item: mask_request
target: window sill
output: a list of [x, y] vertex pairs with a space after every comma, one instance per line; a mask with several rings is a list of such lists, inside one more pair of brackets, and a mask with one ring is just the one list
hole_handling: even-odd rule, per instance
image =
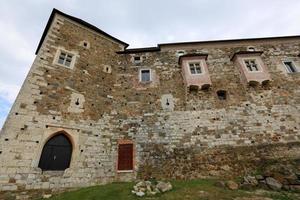
[[152, 81], [143, 81], [145, 82], [141, 81], [139, 82], [142, 84], [146, 84], [144, 85], [152, 83]]
[[117, 173], [130, 173], [134, 172], [134, 170], [117, 170]]

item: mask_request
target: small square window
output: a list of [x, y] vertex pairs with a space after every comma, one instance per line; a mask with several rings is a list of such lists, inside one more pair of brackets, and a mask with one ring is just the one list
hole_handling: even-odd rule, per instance
[[140, 56], [134, 56], [133, 60], [134, 58], [134, 63], [141, 63], [142, 60]]
[[58, 61], [58, 64], [64, 65], [68, 67], [72, 66], [71, 65], [72, 59], [73, 59], [73, 55], [63, 52], [60, 53], [57, 63]]
[[189, 66], [191, 74], [201, 74], [202, 72], [202, 67], [201, 69], [200, 63], [189, 63]]
[[295, 66], [293, 62], [291, 61], [285, 61], [284, 64], [288, 73], [296, 73], [297, 71]]
[[143, 82], [150, 82], [151, 80], [151, 76], [150, 69], [142, 69], [144, 70], [140, 70], [140, 81]]
[[258, 66], [255, 59], [250, 59], [252, 60], [246, 60], [244, 61], [246, 66], [249, 72], [250, 71], [259, 71]]
[[227, 92], [224, 90], [219, 90], [218, 92], [217, 90], [217, 95], [219, 100], [226, 100], [227, 98]]

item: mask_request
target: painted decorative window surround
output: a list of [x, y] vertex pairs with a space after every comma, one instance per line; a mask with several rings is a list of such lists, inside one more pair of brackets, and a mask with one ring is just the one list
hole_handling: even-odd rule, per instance
[[65, 50], [64, 48], [58, 48], [55, 55], [53, 62], [54, 65], [57, 65], [65, 67], [71, 69], [73, 69], [75, 65], [77, 57], [79, 57], [78, 53], [77, 52]]
[[135, 146], [132, 140], [122, 139], [120, 140], [118, 140], [118, 153], [117, 157], [118, 157], [116, 166], [117, 172], [133, 172], [135, 168], [135, 162], [136, 164], [135, 155]]
[[258, 51], [241, 51], [243, 52], [239, 52], [235, 53], [232, 59], [235, 64], [238, 68], [240, 72], [241, 80], [246, 84], [251, 85], [264, 84], [268, 83], [271, 79], [268, 70], [264, 64], [260, 55], [264, 52]]
[[208, 68], [206, 62], [207, 54], [188, 54], [181, 56], [179, 59], [179, 63], [181, 66], [184, 80], [186, 85], [189, 89], [193, 88], [194, 89], [206, 89], [212, 85], [211, 80], [209, 75]]

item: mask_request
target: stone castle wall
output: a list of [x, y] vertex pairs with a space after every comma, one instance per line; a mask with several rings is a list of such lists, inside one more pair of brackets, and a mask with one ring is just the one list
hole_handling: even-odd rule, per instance
[[[194, 44], [174, 46], [162, 46], [160, 51], [120, 54], [115, 52], [123, 50], [123, 46], [80, 25], [60, 15], [56, 15], [55, 19], [25, 81], [0, 135], [0, 191], [41, 189], [45, 190], [87, 186], [117, 180], [128, 180], [138, 177], [154, 176], [168, 178], [189, 178], [213, 175], [220, 176], [227, 174], [243, 173], [255, 168], [255, 164], [260, 163], [267, 159], [299, 159], [300, 119], [300, 73], [287, 74], [282, 61], [290, 58], [300, 67], [299, 49], [300, 39], [256, 40], [258, 41], [205, 44]], [[261, 57], [270, 74], [272, 81], [268, 87], [249, 87], [241, 81], [238, 67], [230, 59], [234, 52], [246, 50], [249, 45], [264, 53]], [[43, 172], [37, 167], [43, 146], [51, 136], [62, 130], [72, 141], [73, 149], [70, 167], [63, 172]], [[207, 64], [212, 84], [211, 89], [189, 92], [185, 86], [177, 54], [177, 50], [184, 50], [188, 53], [208, 53]], [[118, 142], [131, 140], [135, 147], [135, 168], [133, 172], [117, 173], [117, 152]], [[58, 48], [72, 51], [77, 57], [73, 70], [52, 63]], [[145, 84], [139, 82], [139, 69], [150, 68], [153, 82]], [[225, 100], [219, 100], [216, 94], [217, 90], [226, 90], [229, 97]], [[142, 62], [138, 64], [133, 63], [133, 55], [142, 57]], [[84, 41], [89, 42], [87, 47], [81, 46]], [[77, 99], [79, 104], [74, 104]]]

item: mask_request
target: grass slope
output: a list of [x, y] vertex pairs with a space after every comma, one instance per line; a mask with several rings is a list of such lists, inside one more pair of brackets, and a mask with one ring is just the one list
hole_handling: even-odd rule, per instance
[[218, 187], [214, 186], [215, 180], [192, 180], [190, 181], [172, 181], [173, 190], [160, 195], [143, 197], [137, 197], [130, 193], [134, 184], [135, 183], [113, 183], [105, 185], [97, 186], [86, 188], [80, 189], [76, 191], [68, 192], [52, 197], [51, 200], [135, 200], [139, 199], [164, 200], [230, 200], [234, 199], [243, 200], [251, 200], [244, 197], [268, 197], [275, 200], [295, 200], [300, 199], [299, 194], [294, 193], [280, 192], [262, 191], [258, 192], [252, 191], [236, 190], [234, 191], [223, 188]]

